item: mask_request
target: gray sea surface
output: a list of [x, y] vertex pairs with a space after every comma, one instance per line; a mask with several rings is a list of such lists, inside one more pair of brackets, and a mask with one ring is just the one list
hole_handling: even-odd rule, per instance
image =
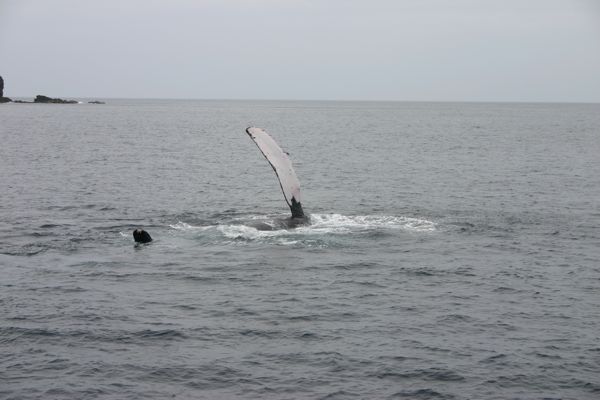
[[[142, 100], [108, 100], [106, 105], [5, 104], [0, 106], [0, 399], [600, 399], [600, 104], [556, 104]], [[290, 214], [274, 172], [244, 131], [251, 124], [265, 129], [289, 152], [302, 185], [303, 205], [312, 218], [311, 225], [289, 230], [275, 228], [277, 220]], [[143, 226], [156, 240], [147, 245], [135, 245], [131, 231]], [[264, 224], [275, 226], [272, 231], [255, 229]]]

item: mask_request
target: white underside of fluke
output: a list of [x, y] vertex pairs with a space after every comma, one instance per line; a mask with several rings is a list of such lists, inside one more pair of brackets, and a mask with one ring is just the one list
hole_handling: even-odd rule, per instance
[[287, 204], [291, 207], [293, 198], [297, 203], [301, 203], [300, 184], [295, 172], [292, 166], [292, 162], [286, 152], [284, 152], [271, 136], [266, 133], [262, 128], [250, 127], [245, 130], [271, 165], [277, 176]]

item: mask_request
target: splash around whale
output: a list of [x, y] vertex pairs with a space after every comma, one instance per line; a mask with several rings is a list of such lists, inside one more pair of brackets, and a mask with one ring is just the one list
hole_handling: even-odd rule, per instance
[[[278, 218], [273, 220], [267, 221], [254, 220], [246, 221], [242, 224], [259, 231], [272, 231], [292, 229], [310, 224], [310, 218], [304, 211], [301, 202], [300, 183], [293, 168], [292, 163], [288, 155], [266, 131], [260, 128], [254, 127], [249, 127], [245, 130], [248, 135], [254, 142], [273, 169], [279, 181], [285, 200], [291, 211], [291, 217], [287, 218]], [[150, 243], [152, 239], [148, 232], [142, 229], [137, 229], [133, 231], [133, 236], [136, 243]]]

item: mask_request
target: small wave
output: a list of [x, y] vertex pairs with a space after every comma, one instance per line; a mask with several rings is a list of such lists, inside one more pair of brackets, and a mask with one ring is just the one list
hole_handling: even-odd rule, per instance
[[449, 314], [451, 315], [447, 315], [440, 317], [437, 318], [438, 323], [471, 323], [475, 321], [475, 319], [474, 318], [467, 315], [459, 314]]
[[45, 244], [30, 243], [22, 246], [15, 245], [11, 247], [7, 248], [0, 248], [0, 254], [10, 256], [24, 256], [28, 257], [37, 255], [41, 253], [45, 252], [51, 248], [49, 245]]
[[155, 330], [148, 329], [133, 333], [135, 334], [133, 336], [145, 339], [179, 339], [186, 338], [186, 335], [178, 331], [170, 329], [160, 330]]
[[240, 336], [262, 337], [267, 338], [271, 338], [280, 337], [283, 333], [279, 331], [270, 330], [250, 329], [246, 329], [238, 332]]
[[443, 382], [458, 381], [464, 381], [466, 378], [451, 370], [436, 368], [430, 368], [426, 369], [420, 369], [401, 372], [391, 369], [387, 369], [377, 374], [377, 377], [383, 379], [400, 380], [417, 378], [427, 381], [439, 381]]
[[4, 343], [4, 344], [16, 341], [22, 338], [31, 338], [35, 339], [41, 337], [51, 337], [59, 335], [57, 332], [48, 329], [40, 328], [29, 328], [9, 326], [0, 328], [0, 343]]
[[[40, 225], [40, 228], [43, 229], [48, 229], [55, 228], [63, 226], [59, 224], [55, 224], [50, 223], [46, 224]], [[72, 226], [69, 224], [64, 224], [64, 226]]]
[[396, 393], [391, 396], [393, 398], [398, 398], [421, 399], [452, 399], [455, 397], [452, 395], [446, 395], [429, 388], [424, 389], [410, 390], [404, 390]]
[[320, 398], [324, 400], [326, 399], [328, 400], [341, 399], [347, 399], [353, 397], [355, 398], [358, 397], [356, 394], [343, 390], [337, 390], [337, 391], [330, 393], [329, 393], [324, 396]]

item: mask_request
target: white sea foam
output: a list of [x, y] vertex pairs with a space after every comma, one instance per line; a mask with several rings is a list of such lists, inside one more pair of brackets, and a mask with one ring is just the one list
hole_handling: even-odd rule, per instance
[[250, 226], [242, 225], [219, 225], [216, 229], [220, 232], [226, 237], [230, 239], [246, 239], [250, 240], [262, 238], [267, 237], [279, 236], [285, 231], [262, 231]]
[[311, 224], [290, 229], [260, 229], [251, 225], [258, 220], [264, 226], [274, 227], [278, 225], [275, 219], [268, 219], [263, 216], [250, 216], [246, 219], [253, 222], [248, 224], [239, 221], [203, 226], [194, 226], [182, 221], [169, 225], [172, 229], [189, 232], [198, 231], [213, 231], [229, 239], [260, 240], [260, 239], [277, 238], [281, 244], [296, 244], [300, 237], [321, 237], [327, 235], [349, 235], [362, 232], [396, 229], [417, 232], [431, 232], [437, 230], [434, 222], [423, 219], [406, 217], [369, 215], [365, 216], [348, 216], [340, 214], [311, 214]]
[[191, 225], [185, 222], [179, 221], [175, 224], [173, 224], [169, 225], [170, 228], [181, 231], [188, 231], [205, 230], [209, 229], [214, 226], [197, 226]]
[[401, 229], [425, 232], [433, 231], [437, 228], [434, 222], [423, 219], [398, 216], [382, 216], [378, 215], [356, 216], [347, 216], [339, 214], [311, 214], [311, 225], [299, 228], [326, 233], [349, 233], [380, 229]]

